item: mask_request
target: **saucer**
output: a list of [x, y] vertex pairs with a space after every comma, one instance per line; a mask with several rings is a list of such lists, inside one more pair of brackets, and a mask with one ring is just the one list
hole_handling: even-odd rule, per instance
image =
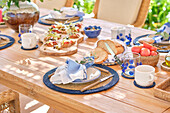
[[154, 87], [156, 84], [154, 81], [153, 84], [149, 86], [141, 86], [136, 83], [136, 81], [133, 82], [136, 87], [146, 89]]
[[170, 71], [170, 67], [167, 66], [165, 62], [161, 63], [161, 68], [166, 71]]
[[122, 77], [129, 79], [134, 79], [134, 75], [132, 76], [130, 76], [126, 74], [121, 73]]
[[21, 46], [21, 49], [26, 50], [33, 50], [38, 48], [38, 45], [36, 45], [36, 47], [30, 49], [26, 49], [22, 47], [24, 46]]

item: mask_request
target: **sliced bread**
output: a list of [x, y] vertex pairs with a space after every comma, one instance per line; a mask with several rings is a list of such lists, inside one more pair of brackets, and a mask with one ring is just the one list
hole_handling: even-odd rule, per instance
[[117, 50], [114, 42], [110, 40], [99, 40], [97, 44], [97, 48], [98, 47], [102, 48], [107, 51], [108, 54], [111, 54], [105, 45], [105, 41], [116, 55], [117, 55]]
[[92, 49], [91, 55], [95, 57], [94, 63], [99, 64], [101, 64], [108, 59], [108, 53], [103, 49], [99, 47], [95, 48], [93, 51]]

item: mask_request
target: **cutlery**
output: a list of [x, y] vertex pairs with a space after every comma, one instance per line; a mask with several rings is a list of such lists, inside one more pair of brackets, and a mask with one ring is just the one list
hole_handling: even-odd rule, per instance
[[94, 68], [99, 69], [99, 70], [104, 72], [109, 73], [109, 71], [105, 69], [98, 67], [94, 66]]
[[1, 43], [0, 44], [1, 45], [7, 44], [13, 42], [11, 41], [7, 42]]
[[116, 61], [121, 67], [122, 69], [122, 62], [120, 60], [115, 54], [107, 43], [105, 41], [105, 44], [107, 48], [111, 54], [115, 59]]
[[113, 74], [111, 75], [110, 75], [101, 79], [98, 81], [87, 86], [80, 90], [82, 92], [100, 83], [108, 79], [109, 79], [109, 78], [114, 76], [114, 74]]

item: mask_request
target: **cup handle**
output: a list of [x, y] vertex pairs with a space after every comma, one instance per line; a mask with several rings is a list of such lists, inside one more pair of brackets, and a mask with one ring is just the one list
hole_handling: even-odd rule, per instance
[[152, 74], [150, 74], [150, 78], [152, 78], [148, 81], [151, 82], [154, 80], [154, 75]]

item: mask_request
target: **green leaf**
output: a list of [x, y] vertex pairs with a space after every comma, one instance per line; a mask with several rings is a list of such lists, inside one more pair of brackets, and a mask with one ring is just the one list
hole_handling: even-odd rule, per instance
[[86, 62], [84, 61], [80, 61], [80, 64], [84, 64]]

